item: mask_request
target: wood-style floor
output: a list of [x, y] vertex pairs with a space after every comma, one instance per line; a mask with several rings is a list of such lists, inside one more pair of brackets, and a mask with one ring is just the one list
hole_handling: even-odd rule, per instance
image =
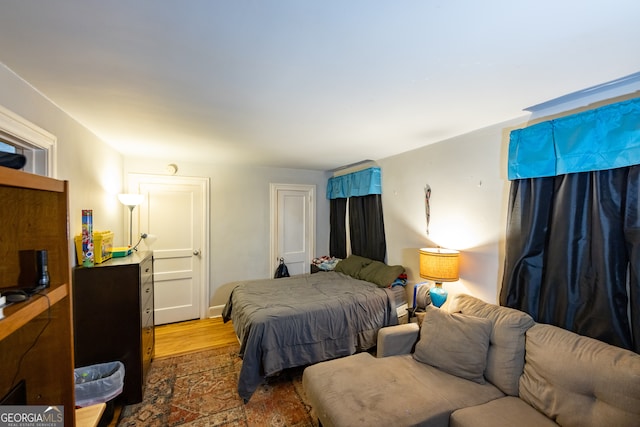
[[[155, 326], [155, 359], [164, 358], [212, 348], [224, 346], [238, 342], [231, 322], [224, 324], [221, 318], [210, 318], [201, 320], [195, 320], [171, 324]], [[113, 419], [108, 427], [116, 427], [122, 407], [116, 407]]]
[[224, 324], [221, 318], [208, 318], [208, 319], [188, 321], [179, 323], [157, 326], [155, 329], [155, 358], [158, 359], [202, 350], [211, 348], [224, 346], [238, 342], [231, 322]]

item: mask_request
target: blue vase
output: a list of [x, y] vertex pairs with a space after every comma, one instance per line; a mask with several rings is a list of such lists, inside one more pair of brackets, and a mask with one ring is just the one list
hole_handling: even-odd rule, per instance
[[444, 304], [448, 296], [448, 292], [443, 288], [441, 284], [436, 283], [436, 285], [430, 289], [430, 293], [431, 301], [433, 305], [439, 308]]

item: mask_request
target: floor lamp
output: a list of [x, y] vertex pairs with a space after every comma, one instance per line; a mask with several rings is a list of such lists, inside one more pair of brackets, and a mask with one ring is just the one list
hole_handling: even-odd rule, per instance
[[144, 194], [126, 194], [118, 194], [118, 198], [121, 203], [129, 208], [129, 248], [132, 244], [132, 213], [134, 209], [137, 205], [141, 204], [144, 199]]

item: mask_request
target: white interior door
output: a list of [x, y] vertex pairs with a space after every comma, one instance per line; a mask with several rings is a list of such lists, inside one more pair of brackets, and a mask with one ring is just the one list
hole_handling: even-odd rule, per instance
[[315, 216], [315, 186], [283, 184], [271, 184], [272, 233], [271, 237], [272, 245], [271, 255], [272, 271], [276, 268], [279, 259], [283, 257], [290, 275], [308, 273], [313, 255], [315, 232], [314, 220]]
[[134, 226], [134, 236], [144, 232], [153, 235], [156, 239], [151, 247], [154, 257], [154, 315], [156, 324], [163, 324], [201, 318], [205, 318], [208, 293], [208, 180], [204, 178], [144, 175], [130, 174], [129, 179], [130, 192], [137, 192], [145, 195], [145, 200], [138, 210], [138, 220]]

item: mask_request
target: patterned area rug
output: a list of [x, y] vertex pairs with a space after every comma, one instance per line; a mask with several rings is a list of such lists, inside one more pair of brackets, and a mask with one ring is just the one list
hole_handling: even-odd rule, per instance
[[136, 426], [199, 426], [317, 426], [309, 405], [305, 403], [305, 398], [301, 383], [302, 369], [292, 369], [268, 381], [257, 390], [247, 404], [243, 403], [237, 392], [237, 380], [242, 362], [238, 355], [239, 345], [232, 345], [153, 361], [148, 376], [143, 402], [124, 407], [117, 427]]

